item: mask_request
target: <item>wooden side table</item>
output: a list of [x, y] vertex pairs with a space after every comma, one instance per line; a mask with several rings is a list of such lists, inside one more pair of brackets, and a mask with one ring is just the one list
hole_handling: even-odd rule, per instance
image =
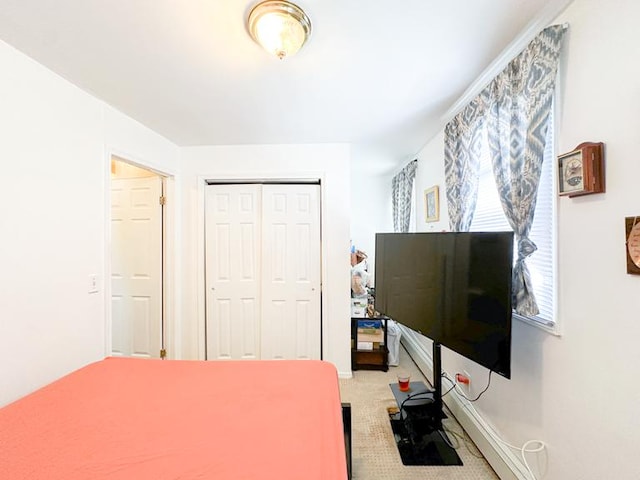
[[[360, 370], [375, 370], [388, 371], [388, 367], [387, 317], [367, 318], [359, 318], [351, 317], [351, 340], [352, 344], [351, 353], [351, 362], [353, 371]], [[371, 350], [363, 350], [357, 348], [358, 342], [358, 321], [367, 320], [373, 321], [377, 320], [382, 322], [383, 336], [383, 341], [380, 346]]]

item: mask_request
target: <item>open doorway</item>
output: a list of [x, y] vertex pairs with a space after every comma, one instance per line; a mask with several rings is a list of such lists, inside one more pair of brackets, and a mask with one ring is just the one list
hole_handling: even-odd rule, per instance
[[164, 198], [165, 178], [153, 171], [132, 164], [112, 155], [111, 160], [111, 318], [111, 348], [108, 353], [113, 356], [128, 356], [148, 358], [165, 358], [164, 307], [163, 242], [164, 236]]

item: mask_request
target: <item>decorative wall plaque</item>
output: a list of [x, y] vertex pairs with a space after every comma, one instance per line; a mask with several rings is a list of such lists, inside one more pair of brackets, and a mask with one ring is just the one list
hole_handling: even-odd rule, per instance
[[626, 246], [627, 268], [627, 273], [640, 275], [640, 216], [625, 218], [626, 234]]

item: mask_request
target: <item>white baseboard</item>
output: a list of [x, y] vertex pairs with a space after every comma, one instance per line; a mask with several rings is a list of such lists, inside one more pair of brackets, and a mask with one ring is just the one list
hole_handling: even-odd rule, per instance
[[[501, 444], [491, 435], [486, 422], [474, 408], [469, 408], [467, 401], [454, 390], [444, 398], [444, 402], [458, 422], [472, 439], [501, 480], [531, 480], [523, 463], [509, 448]], [[401, 340], [402, 344], [420, 369], [428, 379], [433, 379], [432, 355], [418, 342], [410, 335], [404, 335], [404, 328]], [[448, 378], [453, 378], [450, 374]]]

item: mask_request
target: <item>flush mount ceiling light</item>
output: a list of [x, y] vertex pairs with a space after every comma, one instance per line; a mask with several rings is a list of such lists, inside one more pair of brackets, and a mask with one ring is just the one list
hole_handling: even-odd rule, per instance
[[269, 52], [277, 56], [281, 59], [294, 54], [304, 45], [311, 33], [311, 23], [308, 17], [302, 9], [293, 3], [286, 1], [269, 0], [257, 4], [251, 11], [248, 18], [249, 31], [253, 39]]

